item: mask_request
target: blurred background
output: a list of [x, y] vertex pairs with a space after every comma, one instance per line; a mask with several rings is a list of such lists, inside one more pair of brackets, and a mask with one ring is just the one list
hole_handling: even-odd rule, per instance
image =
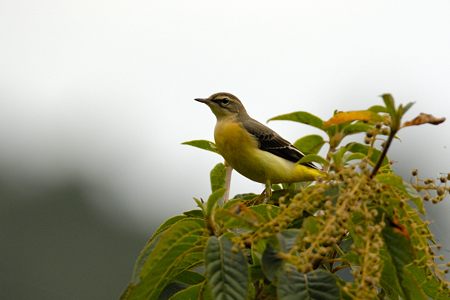
[[[17, 0], [0, 3], [0, 299], [117, 299], [128, 282], [138, 252], [157, 225], [168, 217], [195, 208], [193, 196], [206, 198], [209, 193], [209, 170], [222, 159], [216, 155], [179, 144], [192, 139], [213, 139], [214, 117], [207, 107], [192, 100], [220, 91], [232, 92], [241, 98], [252, 116], [261, 121], [282, 113], [305, 110], [327, 119], [335, 109], [346, 110], [364, 109], [381, 101], [378, 95], [390, 91], [399, 102], [416, 101], [409, 116], [412, 120], [420, 111], [450, 118], [450, 1], [431, 1], [298, 1], [180, 1]], [[408, 179], [411, 168], [418, 168], [421, 175], [435, 177], [450, 171], [450, 126], [448, 122], [436, 127], [429, 125], [404, 130], [393, 146], [390, 158], [395, 161], [395, 168]], [[450, 206], [448, 202], [428, 207], [434, 230], [449, 255]], [[318, 133], [315, 129], [295, 123], [274, 122], [269, 125], [292, 142], [305, 134]], [[263, 191], [261, 186], [234, 173], [231, 193]]]

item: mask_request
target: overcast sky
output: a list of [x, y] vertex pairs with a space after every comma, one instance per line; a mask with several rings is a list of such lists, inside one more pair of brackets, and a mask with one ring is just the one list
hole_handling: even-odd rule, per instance
[[[172, 1], [61, 1], [57, 0], [39, 1], [0, 1], [0, 163], [11, 175], [37, 182], [57, 182], [72, 177], [81, 178], [92, 187], [92, 204], [106, 219], [117, 220], [119, 226], [131, 226], [146, 231], [151, 221], [158, 223], [169, 216], [194, 208], [193, 196], [207, 198], [209, 191], [209, 170], [222, 159], [216, 155], [182, 145], [183, 140], [212, 139], [215, 119], [209, 109], [193, 100], [222, 90], [238, 95], [254, 118], [264, 122], [272, 116], [297, 110], [305, 110], [327, 119], [335, 109], [348, 110], [363, 109], [380, 102], [378, 95], [390, 91], [399, 102], [415, 101], [410, 118], [422, 111], [450, 118], [450, 2], [446, 1], [260, 1]], [[448, 121], [442, 125], [406, 129], [395, 142], [391, 156], [399, 170], [406, 172], [416, 167], [429, 176], [450, 171], [450, 126]], [[307, 134], [318, 133], [315, 129], [293, 123], [274, 122], [269, 125], [291, 141]], [[262, 186], [234, 173], [231, 192], [262, 192]], [[449, 201], [435, 208], [448, 220]], [[114, 197], [109, 198], [95, 197], [97, 191], [107, 189]], [[440, 228], [450, 228], [441, 219]]]

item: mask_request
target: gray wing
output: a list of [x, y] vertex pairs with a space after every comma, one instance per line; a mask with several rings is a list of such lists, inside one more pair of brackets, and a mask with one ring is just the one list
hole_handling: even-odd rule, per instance
[[[266, 126], [253, 119], [249, 118], [247, 120], [243, 121], [243, 125], [246, 130], [254, 136], [256, 137], [259, 143], [259, 149], [269, 152], [275, 155], [283, 158], [292, 162], [298, 162], [305, 155], [288, 141], [284, 139], [274, 131]], [[303, 163], [301, 164], [312, 168], [317, 169], [315, 165], [311, 163]]]

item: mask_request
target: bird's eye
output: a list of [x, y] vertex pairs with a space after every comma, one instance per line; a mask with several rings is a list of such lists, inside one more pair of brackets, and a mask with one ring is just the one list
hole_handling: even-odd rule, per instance
[[221, 100], [220, 103], [220, 104], [225, 106], [229, 104], [230, 102], [231, 101], [227, 98], [225, 98]]

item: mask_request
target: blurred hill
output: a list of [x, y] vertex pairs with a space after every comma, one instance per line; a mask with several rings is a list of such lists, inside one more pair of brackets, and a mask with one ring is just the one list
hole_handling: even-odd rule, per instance
[[[60, 299], [117, 299], [130, 278], [134, 260], [147, 237], [142, 235], [121, 229], [107, 222], [88, 205], [87, 188], [78, 182], [74, 181], [55, 186], [44, 186], [26, 182], [12, 181], [3, 176], [0, 180], [0, 238], [2, 245], [0, 249], [0, 299], [12, 299], [16, 300], [27, 299], [45, 300]], [[153, 229], [149, 227], [149, 234]]]

